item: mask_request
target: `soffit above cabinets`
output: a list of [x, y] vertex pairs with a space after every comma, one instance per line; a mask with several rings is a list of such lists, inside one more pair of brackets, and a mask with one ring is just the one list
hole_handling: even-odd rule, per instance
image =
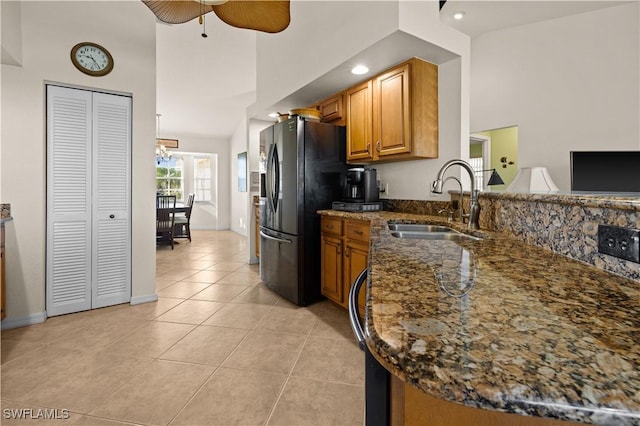
[[[397, 31], [347, 60], [321, 77], [283, 99], [272, 107], [273, 111], [287, 112], [289, 109], [311, 105], [329, 96], [368, 79], [412, 57], [417, 57], [438, 65], [458, 57], [454, 53], [407, 33], [401, 31]], [[366, 63], [370, 71], [365, 75], [355, 75], [350, 72], [351, 68], [360, 63]], [[267, 120], [270, 118], [260, 117]]]
[[[631, 1], [606, 0], [602, 1], [542, 1], [538, 0], [508, 1], [447, 0], [440, 13], [440, 21], [474, 38], [488, 32], [519, 26], [596, 10], [631, 3]], [[455, 20], [452, 15], [457, 12], [465, 12], [462, 20]]]

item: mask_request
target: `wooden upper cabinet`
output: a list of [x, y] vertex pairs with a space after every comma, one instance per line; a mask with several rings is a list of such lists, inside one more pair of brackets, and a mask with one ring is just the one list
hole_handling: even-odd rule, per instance
[[337, 124], [344, 124], [343, 94], [339, 93], [323, 101], [318, 104], [318, 110], [320, 111], [321, 121], [326, 122]]
[[409, 65], [405, 64], [374, 79], [373, 118], [373, 129], [377, 155], [381, 157], [387, 155], [411, 153], [411, 125], [410, 120], [411, 114], [409, 92]]
[[370, 161], [374, 159], [373, 153], [372, 132], [372, 81], [367, 81], [359, 85], [351, 88], [345, 91], [346, 111], [347, 145], [347, 161], [352, 161], [356, 160], [365, 161]]
[[438, 157], [438, 67], [415, 57], [396, 66], [373, 79], [345, 91], [347, 136], [347, 161], [354, 162], [388, 161]]

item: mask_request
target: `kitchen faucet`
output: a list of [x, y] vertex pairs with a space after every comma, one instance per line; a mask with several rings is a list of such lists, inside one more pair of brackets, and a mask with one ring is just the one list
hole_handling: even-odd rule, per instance
[[475, 176], [474, 171], [470, 164], [460, 159], [454, 159], [447, 162], [442, 166], [437, 175], [437, 179], [432, 184], [432, 193], [442, 194], [444, 182], [443, 177], [445, 172], [453, 165], [458, 165], [465, 169], [469, 174], [471, 183], [470, 202], [470, 208], [468, 216], [468, 229], [479, 229], [479, 221], [480, 207], [478, 201], [478, 190], [476, 189]]
[[[458, 183], [460, 190], [460, 197], [458, 203], [458, 209], [456, 209], [455, 204], [452, 200], [451, 204], [452, 208], [454, 210], [459, 210], [460, 223], [464, 223], [464, 218], [469, 216], [464, 214], [463, 201], [463, 189], [461, 181], [457, 177], [453, 176], [449, 176], [443, 180], [442, 186], [444, 186], [448, 180], [454, 180]], [[439, 213], [443, 211], [441, 210]]]

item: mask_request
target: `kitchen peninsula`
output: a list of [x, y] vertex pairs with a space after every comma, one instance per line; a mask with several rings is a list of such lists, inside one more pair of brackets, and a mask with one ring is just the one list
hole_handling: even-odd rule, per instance
[[[434, 399], [496, 412], [518, 414], [534, 423], [536, 417], [574, 422], [613, 425], [640, 425], [640, 347], [637, 340], [640, 327], [640, 286], [637, 279], [620, 276], [518, 240], [512, 234], [492, 231], [471, 231], [480, 241], [437, 241], [395, 238], [388, 229], [388, 222], [417, 222], [447, 225], [469, 233], [460, 223], [449, 223], [443, 217], [392, 212], [358, 214], [321, 210], [322, 215], [370, 221], [369, 280], [367, 284], [366, 326], [367, 346], [375, 358], [394, 376], [410, 385], [404, 387]], [[405, 424], [410, 424], [410, 406], [403, 407]], [[639, 205], [624, 206], [636, 215]], [[574, 205], [586, 202], [574, 198], [570, 200]]]

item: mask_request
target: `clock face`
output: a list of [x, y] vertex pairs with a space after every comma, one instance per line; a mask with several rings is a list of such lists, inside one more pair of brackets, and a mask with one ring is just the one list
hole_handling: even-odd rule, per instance
[[71, 52], [71, 59], [74, 65], [81, 71], [89, 75], [96, 76], [102, 76], [108, 74], [113, 68], [113, 59], [110, 53], [103, 47], [94, 43], [85, 42], [75, 45]]

